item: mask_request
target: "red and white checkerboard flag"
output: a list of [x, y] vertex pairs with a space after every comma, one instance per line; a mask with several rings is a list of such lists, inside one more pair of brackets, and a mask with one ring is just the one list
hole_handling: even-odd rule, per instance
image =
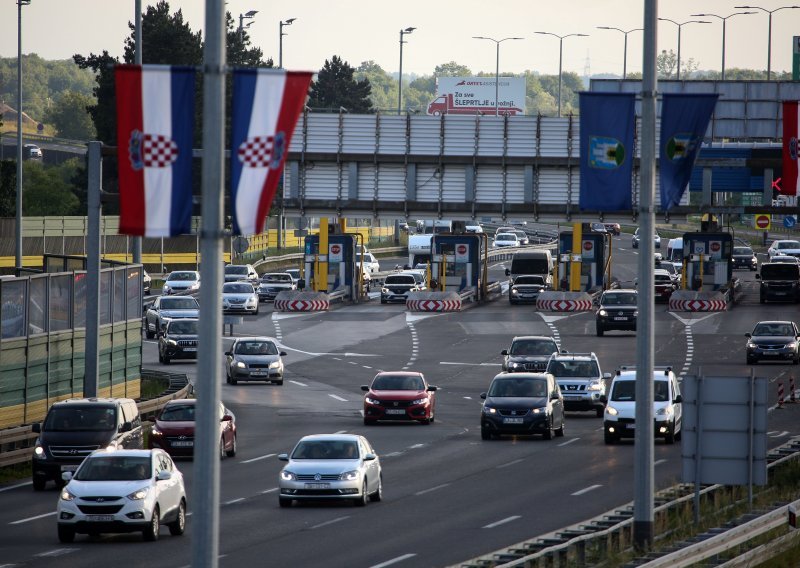
[[194, 113], [195, 69], [186, 67], [119, 65], [115, 69], [117, 112], [117, 149], [120, 191], [120, 233], [148, 237], [166, 237], [189, 233], [191, 229], [192, 197], [192, 178], [191, 174]]
[[800, 131], [799, 124], [798, 101], [783, 101], [783, 158], [781, 193], [785, 195], [797, 195], [798, 173], [798, 132]]
[[244, 235], [258, 234], [262, 231], [278, 185], [297, 120], [305, 102], [312, 74], [308, 72], [262, 69], [239, 69], [234, 72], [232, 111], [232, 136], [231, 151], [232, 197], [231, 202], [234, 233]]

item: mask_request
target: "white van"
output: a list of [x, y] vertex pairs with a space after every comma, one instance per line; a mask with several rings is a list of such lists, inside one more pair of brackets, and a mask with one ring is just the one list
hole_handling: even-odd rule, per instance
[[[606, 444], [612, 444], [622, 438], [633, 438], [635, 434], [635, 413], [636, 369], [629, 367], [622, 367], [613, 379], [605, 401], [606, 405], [604, 416], [604, 440]], [[655, 424], [654, 431], [655, 437], [662, 437], [668, 445], [681, 439], [682, 419], [682, 397], [677, 379], [670, 367], [654, 367], [654, 416]]]
[[356, 252], [356, 256], [355, 260], [356, 264], [360, 266], [362, 261], [362, 257], [363, 255], [364, 270], [370, 274], [376, 273], [380, 271], [380, 267], [379, 263], [373, 254], [369, 252], [362, 253]]
[[683, 269], [683, 238], [673, 238], [668, 241], [667, 253], [666, 258], [662, 259], [672, 263], [677, 268], [679, 272]]
[[517, 252], [513, 255], [510, 269], [506, 269], [506, 275], [510, 277], [512, 283], [518, 276], [525, 275], [538, 275], [543, 277], [546, 283], [547, 289], [552, 289], [552, 273], [554, 266], [552, 255], [550, 249], [537, 249]]

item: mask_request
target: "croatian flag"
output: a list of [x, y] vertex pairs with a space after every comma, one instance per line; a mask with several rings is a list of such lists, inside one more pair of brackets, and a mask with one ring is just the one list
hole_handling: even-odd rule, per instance
[[783, 132], [782, 175], [781, 194], [793, 196], [797, 195], [798, 173], [798, 141], [800, 129], [798, 123], [799, 119], [798, 106], [798, 101], [783, 101]]
[[192, 197], [192, 149], [194, 116], [195, 68], [152, 65], [118, 65], [115, 69], [117, 112], [117, 148], [120, 192], [120, 234], [150, 237], [166, 237], [189, 233], [191, 229]]
[[239, 69], [234, 72], [232, 111], [232, 134], [231, 153], [233, 234], [252, 235], [262, 232], [281, 175], [297, 120], [304, 106], [312, 74], [308, 72], [279, 71], [264, 69]]

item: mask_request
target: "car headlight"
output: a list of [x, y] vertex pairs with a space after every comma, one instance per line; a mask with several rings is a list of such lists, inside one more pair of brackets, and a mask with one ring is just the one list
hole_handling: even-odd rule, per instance
[[514, 288], [512, 288], [511, 291], [511, 293], [515, 295], [518, 294], [518, 290]]
[[484, 413], [493, 414], [494, 414], [497, 412], [495, 408], [484, 405], [483, 409]]
[[533, 408], [532, 410], [533, 414], [547, 414], [549, 408], [545, 407], [540, 407], [538, 408]]
[[163, 291], [168, 292], [170, 290], [170, 286], [169, 285], [165, 283], [162, 288]]
[[598, 313], [600, 316], [605, 317], [609, 314], [608, 313], [605, 309], [600, 309]]
[[611, 406], [606, 406], [605, 410], [608, 414], [612, 416], [616, 416], [620, 413], [618, 413], [617, 409]]
[[171, 339], [168, 339], [165, 341], [167, 345], [172, 346], [177, 346], [177, 342], [176, 341]]
[[274, 361], [270, 363], [269, 368], [274, 369], [278, 368], [281, 366], [281, 362], [279, 361]]
[[38, 440], [37, 440], [34, 451], [34, 457], [40, 459], [44, 459], [45, 457], [45, 452], [44, 448]]
[[524, 365], [522, 363], [512, 362], [511, 361], [508, 365], [508, 367], [513, 369], [516, 368], [520, 368]]
[[199, 288], [199, 283], [192, 283], [189, 287], [189, 289], [194, 290]]
[[370, 397], [366, 397], [365, 400], [368, 404], [376, 405], [380, 405], [381, 404], [380, 400], [375, 399]]
[[247, 301], [248, 304], [255, 304], [258, 302], [257, 298], [253, 297], [250, 297]]
[[158, 426], [153, 425], [151, 428], [151, 435], [154, 436], [159, 437], [163, 435], [163, 433], [156, 427]]
[[390, 292], [388, 288], [381, 288], [381, 293], [385, 294], [389, 294]]
[[149, 487], [143, 487], [126, 496], [130, 500], [136, 501], [137, 500], [141, 500], [145, 499], [149, 491]]
[[795, 347], [795, 343], [789, 343], [787, 344], [786, 344], [785, 348], [790, 349], [794, 349]]
[[751, 342], [748, 342], [747, 347], [749, 349], [754, 349], [758, 346], [757, 345]]
[[343, 481], [353, 481], [359, 478], [359, 470], [353, 470], [340, 474], [339, 479]]
[[70, 501], [74, 500], [76, 496], [68, 491], [65, 487], [61, 492], [60, 495], [60, 499], [64, 501]]
[[635, 310], [633, 313], [634, 318], [635, 317], [638, 317], [638, 310]]
[[243, 362], [241, 361], [237, 361], [235, 365], [235, 367], [244, 369], [245, 368], [248, 366]]
[[592, 391], [598, 391], [603, 390], [603, 385], [601, 381], [597, 380], [590, 382], [587, 388], [587, 390]]
[[669, 416], [673, 414], [674, 410], [672, 406], [670, 406], [672, 405], [661, 408], [658, 409], [655, 414], [658, 416]]
[[287, 481], [292, 481], [296, 480], [296, 475], [293, 473], [289, 471], [284, 470], [280, 472], [280, 476], [282, 480]]
[[426, 398], [418, 398], [420, 399], [413, 400], [411, 403], [411, 405], [419, 405], [424, 404], [429, 400]]

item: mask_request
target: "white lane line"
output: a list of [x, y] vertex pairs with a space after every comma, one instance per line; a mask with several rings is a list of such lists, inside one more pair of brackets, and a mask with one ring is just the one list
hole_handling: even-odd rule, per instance
[[654, 466], [661, 465], [659, 464], [665, 463], [668, 461], [665, 459], [661, 459], [654, 462]]
[[328, 396], [335, 399], [343, 402], [347, 402], [347, 399], [340, 397], [334, 394], [328, 394]]
[[419, 496], [438, 490], [446, 487], [450, 485], [449, 483], [445, 483], [440, 485], [423, 490], [417, 492], [413, 495]]
[[566, 446], [567, 445], [578, 441], [581, 438], [573, 438], [571, 439], [566, 441], [560, 444], [558, 444], [558, 447]]
[[354, 365], [358, 365], [358, 363], [353, 361], [349, 361], [349, 364]]
[[488, 528], [490, 529], [513, 521], [521, 518], [521, 516], [515, 515], [486, 525], [481, 528]]
[[270, 458], [270, 457], [274, 457], [276, 454], [272, 453], [270, 454], [264, 455], [239, 462], [239, 463], [244, 464], [252, 463], [258, 461]]
[[425, 444], [419, 443], [417, 444], [415, 444], [409, 447], [409, 449], [416, 449], [421, 448], [425, 446]]
[[593, 485], [588, 487], [581, 490], [575, 492], [570, 495], [574, 496], [579, 496], [601, 487], [603, 486], [601, 485]]
[[[0, 492], [10, 491], [11, 490], [23, 487], [29, 486], [33, 483], [31, 482], [27, 482], [23, 483], [7, 487], [0, 489]], [[2, 568], [3, 565], [0, 565], [0, 568]]]
[[308, 385], [304, 383], [298, 381], [292, 380], [288, 381], [299, 386], [307, 387]]
[[491, 367], [501, 366], [501, 363], [476, 363], [454, 362], [440, 361], [439, 364], [442, 365], [456, 365], [479, 366], [493, 366]]
[[468, 400], [472, 400], [472, 397], [468, 396], [463, 396], [464, 399]]
[[369, 568], [384, 568], [391, 565], [398, 563], [411, 558], [415, 557], [417, 555], [414, 553], [410, 553], [403, 555], [375, 565], [374, 565]]
[[278, 491], [278, 490], [277, 486], [276, 488], [266, 489], [268, 490], [261, 491], [261, 494], [267, 494], [272, 493]]
[[341, 430], [334, 433], [335, 434], [343, 434], [349, 432], [346, 430]]
[[55, 549], [47, 552], [40, 553], [33, 555], [36, 557], [57, 557], [74, 552], [78, 551], [78, 548], [63, 548], [59, 549]]
[[311, 530], [323, 527], [339, 522], [346, 520], [346, 519], [351, 518], [348, 516], [345, 516], [333, 519], [318, 524], [310, 527]]
[[399, 456], [403, 454], [403, 452], [397, 451], [396, 452], [392, 452], [390, 453], [384, 454], [384, 457], [392, 457]]
[[362, 365], [362, 367], [366, 369], [370, 369], [371, 371], [372, 367], [370, 366]]
[[497, 469], [500, 469], [512, 466], [521, 462], [525, 460], [523, 459], [518, 459], [507, 463], [496, 466]]
[[341, 361], [342, 359], [337, 357], [333, 357], [334, 361], [335, 360]]
[[223, 503], [223, 505], [231, 505], [245, 500], [244, 496], [240, 498], [234, 499]]
[[56, 515], [56, 511], [53, 512], [39, 515], [10, 522], [9, 524], [12, 525], [22, 524], [31, 521]]

